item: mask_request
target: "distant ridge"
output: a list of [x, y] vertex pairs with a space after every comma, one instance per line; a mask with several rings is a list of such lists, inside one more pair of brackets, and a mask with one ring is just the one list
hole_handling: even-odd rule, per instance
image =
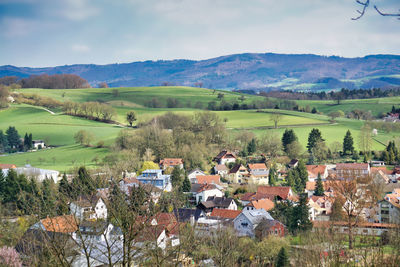
[[377, 87], [384, 88], [400, 86], [400, 55], [371, 55], [355, 58], [347, 58], [335, 56], [323, 56], [310, 54], [243, 53], [202, 60], [170, 60], [146, 61], [118, 64], [99, 65], [89, 64], [80, 64], [41, 68], [16, 67], [10, 65], [0, 66], [0, 76], [10, 76], [27, 77], [31, 75], [69, 73], [78, 75], [88, 80], [92, 86], [97, 86], [100, 82], [105, 82], [114, 87], [137, 86], [158, 86], [163, 84], [193, 86], [198, 86], [221, 89], [245, 89], [262, 90], [281, 89], [304, 90], [330, 90], [345, 87], [350, 89], [361, 88], [367, 89]]

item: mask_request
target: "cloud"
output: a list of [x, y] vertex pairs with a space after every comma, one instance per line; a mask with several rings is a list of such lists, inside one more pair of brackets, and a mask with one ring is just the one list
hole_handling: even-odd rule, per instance
[[59, 14], [63, 17], [69, 20], [76, 21], [81, 21], [97, 15], [100, 14], [101, 9], [97, 6], [94, 5], [94, 1], [86, 0], [63, 0], [60, 4], [60, 9]]
[[12, 17], [4, 17], [1, 21], [0, 25], [3, 30], [0, 33], [4, 36], [9, 39], [19, 37], [24, 37], [28, 35], [36, 28], [37, 24], [37, 22], [33, 20], [29, 19], [20, 18]]
[[85, 52], [89, 52], [91, 50], [89, 46], [82, 44], [73, 44], [71, 47], [71, 49], [75, 52], [83, 53]]

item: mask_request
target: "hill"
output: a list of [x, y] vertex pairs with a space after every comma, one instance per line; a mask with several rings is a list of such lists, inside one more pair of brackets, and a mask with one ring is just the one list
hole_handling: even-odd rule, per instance
[[91, 64], [70, 65], [44, 68], [37, 68], [17, 67], [8, 65], [0, 67], [0, 77], [14, 75], [20, 77], [26, 77], [30, 75], [46, 74], [58, 74], [63, 73], [76, 74], [88, 80], [93, 87], [102, 82], [107, 82], [111, 87], [146, 86], [158, 86], [162, 84], [189, 86], [199, 85], [210, 88], [227, 89], [254, 89], [259, 90], [282, 89], [305, 90], [323, 90], [336, 89], [344, 87], [351, 89], [356, 88], [395, 87], [400, 85], [400, 56], [394, 55], [373, 55], [357, 58], [347, 58], [332, 56], [328, 57], [310, 54], [296, 54], [249, 53], [224, 56], [205, 60], [189, 60], [149, 61], [120, 64], [97, 65]]

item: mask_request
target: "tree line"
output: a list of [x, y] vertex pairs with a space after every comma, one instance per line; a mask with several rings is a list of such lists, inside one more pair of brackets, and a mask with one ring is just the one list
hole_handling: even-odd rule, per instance
[[10, 125], [4, 134], [2, 130], [0, 130], [0, 153], [6, 153], [21, 152], [29, 150], [33, 148], [33, 146], [32, 133], [28, 134], [27, 132], [22, 140], [21, 137], [18, 132], [16, 128]]
[[75, 102], [67, 101], [63, 103], [63, 111], [69, 115], [82, 117], [93, 120], [106, 122], [110, 122], [116, 114], [116, 111], [109, 105], [97, 102], [85, 102], [81, 103]]
[[32, 88], [55, 89], [69, 89], [86, 88], [90, 88], [89, 83], [84, 79], [77, 75], [73, 74], [56, 74], [52, 75], [44, 74], [39, 75], [32, 75], [27, 78], [20, 79], [16, 76], [7, 76], [0, 78], [0, 84], [9, 86], [14, 85], [18, 86], [21, 88]]

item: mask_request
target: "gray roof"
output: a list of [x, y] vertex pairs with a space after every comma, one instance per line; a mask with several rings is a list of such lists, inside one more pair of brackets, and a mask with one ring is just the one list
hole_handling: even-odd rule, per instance
[[264, 219], [269, 220], [274, 220], [272, 216], [266, 211], [263, 209], [261, 209], [249, 210], [246, 209], [242, 211], [242, 214], [247, 217], [250, 222], [254, 225], [256, 225]]

